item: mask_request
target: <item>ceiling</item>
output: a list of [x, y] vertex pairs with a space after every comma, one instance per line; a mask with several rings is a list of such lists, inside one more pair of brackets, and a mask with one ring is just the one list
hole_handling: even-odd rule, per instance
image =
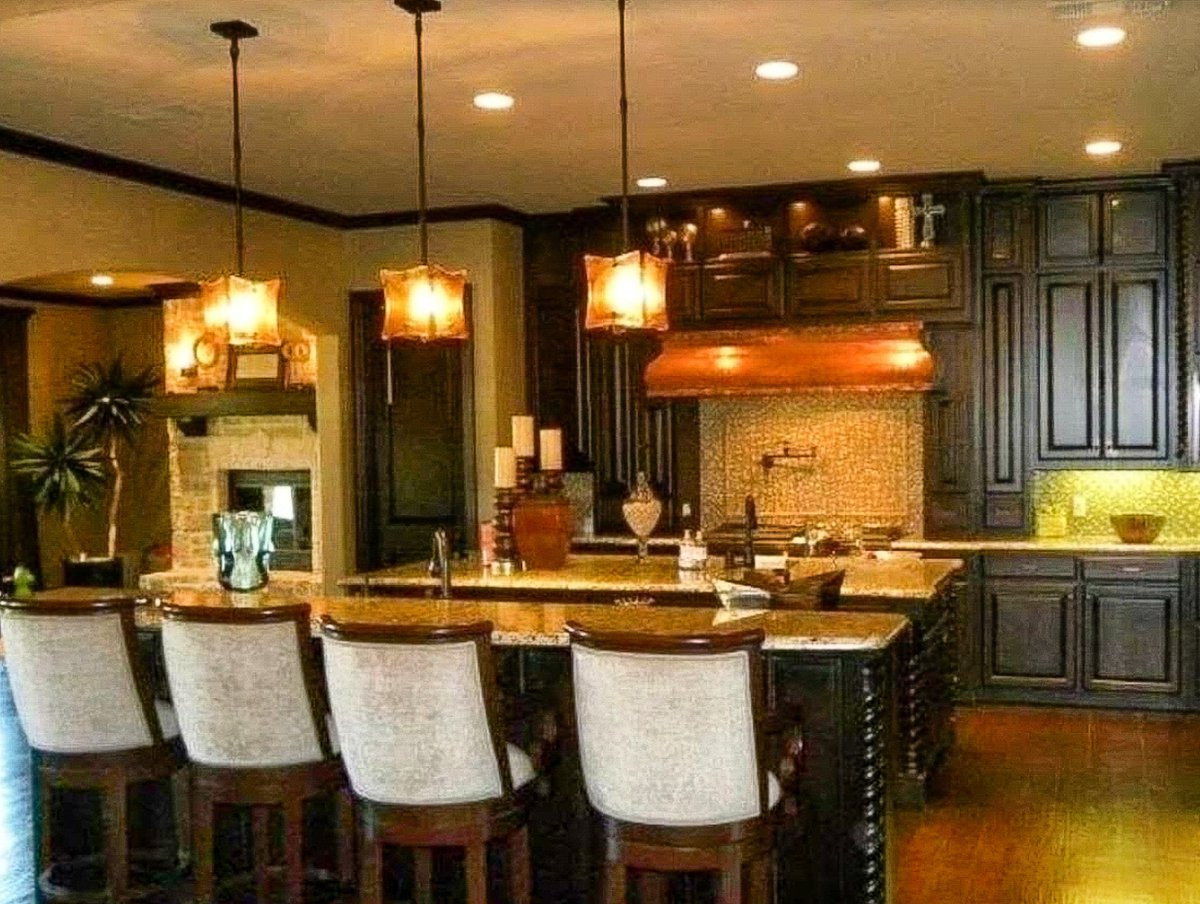
[[[1044, 0], [630, 0], [631, 175], [664, 175], [673, 189], [844, 177], [848, 159], [876, 156], [890, 173], [982, 169], [991, 177], [1155, 171], [1162, 160], [1200, 156], [1200, 65], [1200, 1], [1176, 0], [1159, 18], [1116, 17], [1130, 32], [1125, 45], [1106, 51], [1083, 51], [1072, 42], [1078, 23], [1058, 20]], [[260, 27], [263, 37], [247, 43], [242, 54], [246, 184], [251, 189], [349, 214], [415, 208], [414, 54], [411, 19], [386, 0], [4, 0], [0, 5], [0, 125], [212, 179], [230, 181], [229, 67], [226, 46], [207, 31], [212, 20], [242, 16]], [[499, 202], [526, 211], [561, 210], [619, 192], [615, 2], [597, 0], [445, 0], [445, 11], [429, 18], [426, 29], [430, 204], [437, 206]], [[791, 82], [766, 83], [752, 77], [754, 64], [778, 56], [799, 62], [802, 75]], [[470, 105], [476, 91], [510, 91], [517, 106], [507, 113], [481, 113]], [[1111, 135], [1126, 143], [1121, 155], [1098, 163], [1083, 154], [1085, 140]]]

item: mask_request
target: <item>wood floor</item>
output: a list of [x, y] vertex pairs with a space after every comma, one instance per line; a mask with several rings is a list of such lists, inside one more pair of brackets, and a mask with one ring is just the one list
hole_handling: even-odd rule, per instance
[[[900, 811], [898, 820], [899, 869], [895, 904], [1200, 904], [1200, 716], [1167, 716], [1005, 707], [969, 709], [959, 713], [959, 741], [936, 799], [922, 812]], [[15, 719], [5, 671], [0, 664], [0, 904], [33, 904], [30, 795], [26, 751]]]

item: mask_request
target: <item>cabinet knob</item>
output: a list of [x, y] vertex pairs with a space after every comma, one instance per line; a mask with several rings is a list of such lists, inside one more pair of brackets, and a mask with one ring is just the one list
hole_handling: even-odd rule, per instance
[[1141, 573], [1143, 569], [1138, 566], [1123, 566], [1119, 569], [1124, 573], [1133, 574], [1137, 574]]

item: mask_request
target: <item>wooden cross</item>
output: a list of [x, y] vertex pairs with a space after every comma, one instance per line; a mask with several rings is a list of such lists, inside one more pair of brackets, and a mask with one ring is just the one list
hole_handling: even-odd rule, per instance
[[922, 193], [921, 198], [921, 205], [913, 209], [913, 217], [922, 216], [922, 236], [920, 244], [921, 249], [928, 249], [934, 247], [936, 235], [935, 217], [946, 214], [946, 208], [944, 204], [934, 204], [932, 193]]

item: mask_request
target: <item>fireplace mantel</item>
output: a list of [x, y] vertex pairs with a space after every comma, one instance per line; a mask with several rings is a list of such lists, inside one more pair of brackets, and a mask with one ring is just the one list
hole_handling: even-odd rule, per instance
[[312, 386], [294, 389], [247, 389], [185, 393], [168, 393], [155, 398], [151, 409], [154, 414], [175, 420], [184, 436], [195, 437], [208, 435], [208, 418], [276, 415], [303, 415], [307, 417], [310, 427], [315, 431], [317, 427], [316, 398], [315, 390]]

